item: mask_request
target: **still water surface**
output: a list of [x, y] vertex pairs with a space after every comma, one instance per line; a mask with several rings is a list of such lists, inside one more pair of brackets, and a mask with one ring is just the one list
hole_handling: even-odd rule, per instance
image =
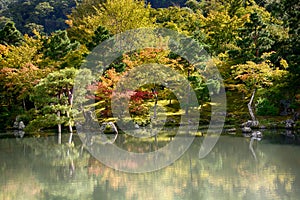
[[[75, 145], [71, 149], [66, 145], [56, 145], [57, 137], [37, 138], [12, 138], [0, 139], [0, 200], [41, 200], [45, 199], [52, 200], [78, 199], [83, 200], [93, 199], [101, 200], [105, 199], [120, 200], [126, 199], [149, 200], [164, 200], [183, 199], [190, 200], [197, 199], [212, 200], [216, 199], [220, 200], [227, 199], [233, 200], [246, 199], [252, 200], [267, 199], [300, 199], [300, 145], [285, 145], [264, 139], [253, 143], [253, 152], [249, 148], [250, 138], [222, 136], [213, 150], [206, 158], [201, 160], [197, 158], [202, 138], [196, 138], [190, 148], [181, 158], [171, 165], [158, 171], [139, 174], [133, 174], [117, 171], [105, 166], [92, 157], [88, 151], [81, 147], [81, 141], [75, 136]], [[135, 149], [138, 145], [133, 141], [126, 142], [126, 138], [121, 138], [122, 142], [127, 149]], [[138, 150], [151, 148], [153, 141], [142, 143]], [[68, 139], [66, 134], [64, 142]]]

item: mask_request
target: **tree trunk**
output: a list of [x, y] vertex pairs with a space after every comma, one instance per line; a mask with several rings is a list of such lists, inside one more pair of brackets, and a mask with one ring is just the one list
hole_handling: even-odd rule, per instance
[[[59, 122], [58, 127], [58, 144], [61, 144], [61, 125]], [[60, 118], [61, 112], [59, 111], [57, 111], [57, 116], [60, 121]]]
[[[188, 83], [187, 94], [187, 99], [185, 111], [185, 115], [188, 116], [189, 112], [188, 114], [189, 109], [189, 105], [190, 101], [189, 103], [190, 95], [190, 86]], [[188, 70], [188, 80], [190, 76], [190, 70]]]
[[73, 133], [73, 129], [72, 126], [69, 112], [67, 110], [66, 114], [67, 112], [67, 116], [69, 119], [69, 130], [70, 134], [68, 143], [71, 144], [72, 140]]
[[[69, 117], [69, 130], [70, 134], [68, 143], [71, 144], [72, 140], [73, 133], [72, 122], [69, 111], [66, 112], [68, 119]], [[72, 110], [73, 101], [73, 97], [72, 90], [69, 90], [68, 93], [68, 98], [69, 104]]]
[[[61, 124], [59, 121], [58, 125], [58, 144], [61, 144]], [[57, 110], [57, 115], [58, 119], [60, 122], [61, 113], [60, 109], [58, 112]], [[60, 94], [57, 95], [58, 101], [59, 103], [60, 100]]]
[[153, 115], [154, 119], [156, 119], [157, 115], [157, 110], [158, 96], [156, 92], [156, 88], [154, 88], [153, 91], [155, 98], [154, 111], [154, 117]]
[[248, 104], [248, 109], [253, 122], [257, 121], [256, 120], [252, 107], [252, 105], [256, 91], [256, 89], [254, 89], [249, 103]]
[[24, 98], [23, 101], [22, 99], [24, 111], [27, 111], [26, 107], [26, 103]]

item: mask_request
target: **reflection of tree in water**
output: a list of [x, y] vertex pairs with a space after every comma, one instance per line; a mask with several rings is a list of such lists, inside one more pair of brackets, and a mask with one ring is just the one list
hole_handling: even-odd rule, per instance
[[[103, 194], [107, 191], [106, 195], [111, 195], [111, 191], [117, 192], [125, 191], [126, 199], [130, 199], [134, 198], [141, 199], [174, 199], [176, 195], [183, 199], [251, 199], [259, 198], [264, 199], [268, 197], [281, 198], [283, 194], [293, 194], [295, 197], [300, 194], [295, 193], [296, 189], [293, 185], [295, 179], [294, 174], [298, 175], [296, 166], [292, 171], [281, 163], [286, 154], [277, 154], [277, 156], [273, 156], [273, 146], [254, 145], [257, 158], [257, 163], [249, 150], [249, 142], [243, 138], [222, 138], [213, 150], [205, 159], [197, 160], [197, 154], [199, 150], [199, 137], [191, 147], [190, 151], [172, 165], [159, 171], [142, 174], [129, 174], [118, 172], [106, 167], [92, 158], [90, 162], [89, 173], [96, 175], [98, 183], [98, 191]], [[287, 166], [291, 164], [289, 160]]]
[[0, 199], [105, 199], [234, 199], [265, 199], [269, 197], [276, 199], [296, 199], [300, 195], [298, 190], [300, 174], [299, 170], [300, 162], [294, 152], [299, 151], [299, 147], [268, 144], [263, 141], [254, 146], [257, 158], [256, 163], [249, 149], [249, 142], [244, 138], [235, 138], [221, 137], [217, 145], [205, 159], [199, 160], [197, 157], [202, 138], [197, 138], [186, 154], [173, 164], [166, 168], [155, 172], [140, 174], [124, 173], [108, 168], [85, 152], [80, 153], [81, 144], [75, 136], [75, 146], [56, 145], [56, 138], [32, 138], [0, 140], [1, 175], [0, 180]]
[[[86, 171], [86, 166], [89, 156], [90, 155], [86, 153], [80, 154], [80, 146], [56, 145], [48, 145], [47, 148], [41, 148], [42, 150], [37, 155], [42, 163], [39, 163], [37, 167], [43, 167], [48, 170], [43, 173], [39, 174], [40, 180], [48, 180], [44, 183], [46, 186], [47, 190], [42, 191], [47, 199], [90, 199], [93, 190], [94, 184], [92, 178], [93, 177], [89, 177]], [[49, 165], [53, 167], [49, 168]]]
[[[31, 160], [30, 166], [35, 173], [35, 179], [38, 181], [41, 188], [40, 194], [46, 199], [90, 199], [93, 191], [94, 185], [93, 179], [87, 173], [86, 166], [90, 155], [87, 153], [80, 154], [80, 146], [78, 145], [70, 146], [65, 144], [61, 145], [55, 144], [55, 138], [33, 138], [21, 141], [26, 148], [26, 152], [27, 158], [22, 165]], [[26, 180], [23, 180], [24, 184], [26, 184]]]
[[[39, 181], [35, 175], [31, 171], [32, 163], [28, 162], [28, 156], [26, 146], [22, 144], [22, 141], [18, 139], [0, 139], [0, 158], [1, 162], [0, 167], [0, 199], [10, 200], [21, 199], [30, 199], [32, 200], [39, 199], [37, 195], [43, 190], [43, 186], [39, 185]], [[16, 142], [21, 144], [17, 145], [16, 146]]]

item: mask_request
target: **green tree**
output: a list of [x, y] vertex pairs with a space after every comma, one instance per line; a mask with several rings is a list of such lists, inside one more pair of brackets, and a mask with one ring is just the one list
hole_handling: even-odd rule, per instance
[[43, 27], [45, 32], [48, 34], [57, 30], [62, 30], [66, 28], [65, 20], [67, 19], [67, 14], [70, 14], [72, 8], [75, 7], [75, 0], [53, 0], [49, 1], [41, 0], [13, 0], [6, 9], [1, 11], [1, 15], [11, 19], [16, 23], [16, 27], [24, 34], [26, 33], [30, 35], [32, 34], [31, 30], [26, 27], [30, 24], [36, 24]]
[[39, 66], [42, 61], [41, 59], [43, 55], [41, 52], [42, 50], [42, 43], [40, 35], [37, 32], [36, 38], [25, 35], [23, 38], [23, 42], [19, 45], [18, 46], [10, 45], [4, 46], [6, 45], [2, 45], [1, 53], [0, 58], [0, 68], [6, 67], [13, 68], [18, 68], [22, 67], [27, 64], [32, 64], [38, 66]]
[[9, 45], [18, 45], [22, 42], [23, 38], [23, 37], [20, 31], [16, 29], [15, 24], [12, 22], [7, 22], [4, 27], [0, 30], [0, 44]]
[[209, 52], [213, 55], [217, 55], [220, 53], [225, 52], [229, 50], [237, 49], [236, 39], [239, 35], [239, 29], [243, 26], [247, 19], [247, 16], [240, 17], [236, 16], [231, 17], [226, 11], [215, 11], [211, 10], [207, 17], [201, 16], [201, 20], [203, 21], [202, 29], [206, 36], [204, 41], [209, 47]]
[[145, 5], [144, 1], [138, 0], [108, 0], [102, 4], [103, 6], [99, 8], [98, 13], [100, 19], [100, 23], [105, 27], [113, 34], [124, 32], [124, 31], [143, 27], [153, 27], [154, 23], [154, 19], [150, 19], [150, 6]]
[[199, 16], [198, 13], [193, 13], [190, 9], [177, 7], [168, 7], [168, 8], [153, 10], [152, 9], [151, 16], [156, 19], [156, 24], [160, 27], [162, 27], [174, 30], [187, 35], [192, 35], [192, 32], [198, 29], [198, 28], [201, 24], [199, 20]]
[[[70, 28], [68, 31], [71, 39], [79, 41], [81, 44], [90, 45], [93, 41], [94, 37], [99, 37], [94, 34], [97, 34], [97, 29], [101, 26], [107, 29], [110, 34], [114, 34], [123, 32], [130, 29], [134, 29], [144, 27], [153, 27], [155, 19], [150, 17], [150, 12], [151, 8], [145, 5], [144, 1], [136, 0], [123, 0], [119, 1], [115, 0], [110, 0], [103, 2], [99, 0], [93, 4], [94, 1], [87, 1], [86, 0], [87, 4], [79, 4], [78, 8], [74, 9], [73, 13], [67, 17], [70, 19], [66, 21]], [[89, 7], [88, 8], [87, 13], [83, 12], [85, 6]]]
[[246, 23], [242, 31], [241, 30], [241, 35], [242, 39], [239, 42], [239, 46], [240, 46], [242, 50], [241, 54], [242, 54], [245, 60], [254, 60], [258, 58], [262, 55], [262, 53], [267, 51], [271, 48], [274, 43], [274, 42], [270, 36], [270, 32], [268, 32], [267, 28], [267, 24], [264, 22], [259, 14], [255, 12], [254, 12], [250, 14], [250, 21]]
[[36, 118], [30, 122], [29, 126], [26, 126], [28, 130], [40, 129], [41, 128], [52, 127], [56, 124], [58, 127], [59, 141], [61, 137], [62, 128], [62, 124], [68, 125], [70, 133], [70, 138], [71, 138], [73, 130], [72, 128], [73, 124], [71, 113], [73, 102], [73, 94], [74, 80], [76, 75], [78, 71], [74, 68], [67, 68], [61, 70], [50, 73], [47, 77], [41, 80], [38, 85], [35, 86], [33, 94], [31, 96], [35, 104], [36, 110]]
[[87, 43], [87, 47], [91, 50], [102, 42], [108, 39], [111, 35], [108, 30], [104, 27], [103, 26], [99, 26], [95, 31], [93, 37], [92, 35], [92, 40], [88, 45]]
[[239, 64], [232, 67], [235, 78], [239, 81], [236, 87], [241, 91], [248, 95], [252, 90], [252, 94], [249, 101], [248, 106], [249, 112], [253, 122], [258, 122], [253, 111], [252, 106], [257, 90], [261, 90], [270, 88], [271, 86], [285, 76], [287, 73], [286, 69], [288, 66], [285, 60], [281, 59], [281, 69], [273, 65], [268, 58], [271, 54], [264, 54], [261, 59], [264, 60], [260, 63], [256, 63], [251, 61], [246, 62], [246, 64]]
[[296, 93], [299, 93], [300, 77], [300, 41], [299, 37], [300, 33], [299, 34], [300, 27], [299, 23], [300, 13], [299, 9], [300, 5], [300, 2], [296, 0], [282, 0], [278, 1], [272, 1], [265, 6], [269, 9], [272, 14], [283, 21], [283, 26], [285, 26], [288, 33], [288, 37], [285, 37], [283, 42], [278, 45], [278, 48], [281, 56], [285, 58], [289, 64], [289, 68], [288, 69], [290, 73], [290, 85], [289, 87], [293, 89]]
[[74, 50], [78, 48], [79, 47], [79, 43], [77, 42], [71, 42], [71, 41], [68, 36], [67, 31], [59, 31], [61, 30], [57, 31], [50, 37], [46, 40], [44, 44], [45, 52], [44, 54], [52, 59], [57, 60], [61, 59], [62, 58], [68, 54], [69, 52]]

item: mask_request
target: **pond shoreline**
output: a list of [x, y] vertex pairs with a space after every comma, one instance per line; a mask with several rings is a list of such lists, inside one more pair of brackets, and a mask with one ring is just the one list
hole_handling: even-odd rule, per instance
[[[283, 126], [268, 126], [270, 127], [265, 126], [261, 126], [259, 127], [251, 127], [252, 131], [271, 132], [289, 132], [295, 134], [296, 134], [300, 133], [300, 127], [298, 126], [297, 126], [293, 128], [286, 128]], [[232, 136], [245, 137], [242, 131], [242, 127], [241, 126], [233, 125], [225, 125], [222, 127], [214, 127], [217, 129], [222, 128], [222, 132], [221, 135], [228, 135]], [[36, 132], [25, 132], [23, 131], [24, 137], [41, 137], [56, 136], [57, 134], [57, 129], [53, 128], [49, 128], [51, 129], [44, 129], [40, 131]], [[15, 138], [20, 136], [16, 133], [22, 131], [22, 130], [18, 130], [10, 128], [11, 129], [6, 129], [0, 130], [0, 139], [9, 138]], [[198, 137], [202, 137], [209, 128], [209, 125], [200, 125], [196, 131], [202, 133], [194, 136]], [[178, 125], [172, 126], [164, 126], [165, 130], [169, 129], [181, 127]], [[68, 130], [64, 128], [62, 134], [69, 134]], [[133, 130], [131, 131], [138, 130], [139, 129], [133, 128], [129, 128], [124, 131], [126, 131]], [[114, 132], [106, 131], [105, 130], [105, 134], [114, 134]], [[121, 130], [119, 130], [119, 134], [126, 134]], [[176, 135], [169, 134], [168, 136], [173, 137]], [[76, 128], [73, 134], [77, 134]], [[144, 127], [140, 127], [141, 130]], [[266, 135], [272, 135], [270, 133]], [[182, 125], [185, 126], [187, 125]]]

